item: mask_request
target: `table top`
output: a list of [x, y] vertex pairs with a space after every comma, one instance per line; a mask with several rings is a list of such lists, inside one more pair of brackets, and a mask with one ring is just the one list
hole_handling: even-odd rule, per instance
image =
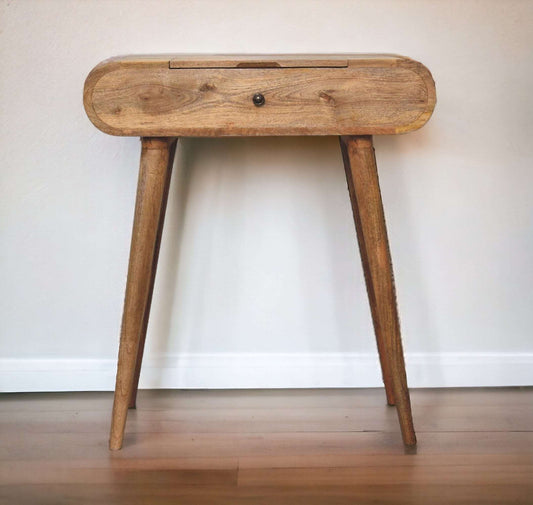
[[302, 53], [286, 54], [232, 54], [180, 53], [164, 53], [160, 54], [140, 54], [116, 56], [105, 60], [101, 63], [109, 64], [113, 63], [127, 63], [131, 64], [156, 63], [169, 64], [169, 68], [287, 68], [291, 67], [308, 68], [347, 67], [350, 63], [357, 64], [375, 60], [394, 62], [399, 60], [414, 61], [409, 58], [397, 54], [375, 53], [300, 54]]

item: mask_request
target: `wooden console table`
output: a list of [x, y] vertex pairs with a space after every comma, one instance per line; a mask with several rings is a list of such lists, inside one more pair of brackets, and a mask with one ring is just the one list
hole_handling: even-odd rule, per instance
[[406, 445], [416, 445], [399, 325], [392, 267], [372, 140], [372, 135], [405, 133], [422, 127], [431, 115], [436, 102], [435, 87], [430, 72], [420, 63], [398, 55], [342, 54], [338, 55], [154, 55], [117, 57], [103, 61], [90, 72], [84, 86], [84, 105], [88, 116], [97, 128], [112, 135], [141, 137], [142, 148], [122, 326], [109, 449], [121, 449], [128, 408], [135, 404], [174, 154], [178, 137], [325, 135], [339, 136], [373, 321], [388, 404], [396, 405], [403, 439]]

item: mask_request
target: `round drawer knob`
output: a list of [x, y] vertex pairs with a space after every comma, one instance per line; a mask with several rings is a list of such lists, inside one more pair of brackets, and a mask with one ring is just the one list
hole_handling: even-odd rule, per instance
[[265, 104], [265, 98], [262, 93], [257, 93], [253, 95], [253, 99], [252, 99], [255, 106], [259, 107]]

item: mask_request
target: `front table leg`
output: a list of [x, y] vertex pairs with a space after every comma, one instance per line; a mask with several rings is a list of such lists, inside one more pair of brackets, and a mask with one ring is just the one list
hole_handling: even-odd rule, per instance
[[396, 404], [403, 440], [406, 445], [416, 445], [416, 439], [412, 418], [410, 400], [407, 384], [391, 260], [373, 145], [371, 136], [340, 136], [340, 142], [357, 233], [369, 299], [388, 402], [390, 404]]
[[134, 389], [135, 369], [140, 345], [145, 329], [153, 285], [160, 234], [160, 221], [163, 216], [171, 169], [171, 159], [175, 148], [176, 138], [142, 138], [142, 148], [129, 262], [120, 340], [120, 344], [109, 448], [118, 451], [122, 446], [128, 407]]
[[177, 142], [172, 142], [170, 147], [164, 191], [160, 211], [155, 247], [153, 256], [153, 260], [148, 297], [145, 308], [142, 327], [141, 329], [139, 346], [137, 354], [136, 364], [133, 385], [132, 394], [130, 399], [129, 408], [136, 408], [136, 400], [141, 369], [150, 310], [157, 268], [161, 240], [164, 223], [172, 170]]

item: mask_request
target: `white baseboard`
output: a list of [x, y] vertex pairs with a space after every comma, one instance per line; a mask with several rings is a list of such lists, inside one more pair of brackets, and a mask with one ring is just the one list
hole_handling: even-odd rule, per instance
[[[141, 388], [215, 389], [349, 387], [382, 387], [377, 355], [373, 353], [245, 354], [222, 354], [188, 354], [160, 357], [145, 357], [140, 383]], [[533, 353], [407, 353], [406, 358], [409, 387], [463, 387], [533, 385]], [[0, 359], [0, 392], [70, 391], [109, 391], [114, 389], [116, 366], [116, 359]]]

